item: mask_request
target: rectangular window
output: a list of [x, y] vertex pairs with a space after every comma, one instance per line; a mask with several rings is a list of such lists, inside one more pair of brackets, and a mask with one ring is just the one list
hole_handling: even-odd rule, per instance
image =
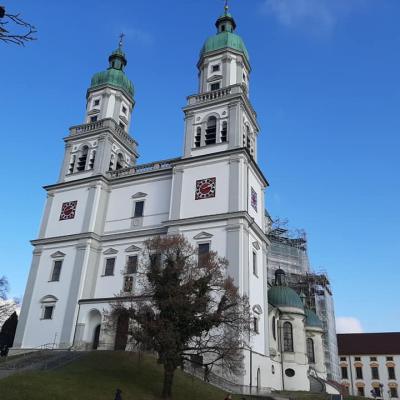
[[386, 359], [386, 361], [393, 361], [393, 356], [387, 356]]
[[212, 72], [216, 72], [220, 70], [220, 68], [219, 64], [215, 64], [217, 65], [213, 65], [212, 68]]
[[388, 379], [392, 379], [392, 380], [396, 379], [395, 372], [395, 371], [394, 367], [388, 367]]
[[220, 88], [220, 83], [219, 82], [211, 84], [211, 88], [210, 86], [211, 91], [219, 90]]
[[340, 361], [346, 361], [346, 357], [340, 357]]
[[124, 292], [131, 293], [133, 289], [133, 276], [126, 276], [124, 279]]
[[115, 258], [110, 258], [106, 259], [106, 264], [105, 269], [104, 276], [110, 276], [114, 275]]
[[341, 367], [341, 375], [342, 379], [348, 379], [348, 371], [347, 367]]
[[126, 273], [128, 274], [132, 274], [137, 272], [138, 256], [136, 255], [134, 256], [129, 256], [127, 262]]
[[373, 391], [370, 392], [373, 392], [374, 397], [381, 397], [381, 389], [378, 387], [373, 388]]
[[53, 314], [54, 306], [45, 306], [44, 309], [43, 319], [52, 319]]
[[354, 360], [357, 361], [361, 361], [361, 357], [355, 357]]
[[202, 243], [198, 245], [198, 262], [200, 266], [203, 266], [204, 264], [207, 260], [210, 249], [210, 244], [208, 243]]
[[258, 334], [259, 332], [259, 321], [257, 317], [254, 317], [253, 320], [253, 328], [254, 332]]
[[134, 214], [134, 218], [138, 218], [143, 217], [144, 205], [144, 201], [136, 201], [135, 204]]
[[370, 361], [372, 361], [376, 362], [377, 361], [377, 357], [370, 357]]
[[119, 127], [123, 129], [124, 131], [125, 129], [125, 125], [121, 122], [119, 122]]
[[53, 265], [53, 269], [51, 277], [51, 281], [59, 281], [60, 279], [61, 268], [62, 266], [63, 261], [61, 260], [56, 260]]
[[365, 393], [364, 391], [364, 387], [358, 387], [357, 390], [357, 395], [361, 397], [364, 397]]
[[160, 267], [161, 265], [161, 254], [157, 253], [155, 253], [150, 255], [150, 261], [152, 265]]
[[122, 113], [126, 115], [127, 111], [127, 109], [124, 105], [122, 108]]
[[392, 387], [390, 389], [390, 397], [393, 398], [398, 398], [398, 394], [397, 389], [398, 388]]
[[94, 101], [93, 105], [96, 106], [98, 106], [100, 104], [100, 100], [98, 99], [94, 100]]
[[90, 122], [96, 122], [98, 117], [96, 116], [91, 116], [90, 118]]
[[363, 379], [362, 367], [357, 367], [355, 368], [356, 370], [356, 379]]
[[371, 373], [372, 379], [379, 379], [379, 374], [378, 367], [371, 367]]
[[257, 263], [257, 253], [253, 251], [253, 274], [256, 276], [258, 276]]

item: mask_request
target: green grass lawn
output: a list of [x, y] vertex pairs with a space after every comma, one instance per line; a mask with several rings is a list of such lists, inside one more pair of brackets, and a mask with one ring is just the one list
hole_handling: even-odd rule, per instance
[[[162, 366], [158, 365], [152, 357], [145, 357], [140, 362], [135, 354], [120, 352], [103, 352], [99, 351], [87, 354], [82, 358], [62, 368], [56, 370], [16, 374], [0, 381], [0, 400], [73, 400], [77, 399], [92, 400], [114, 400], [114, 394], [117, 387], [123, 391], [123, 400], [150, 400], [159, 399], [163, 378]], [[198, 400], [202, 399], [213, 400], [223, 400], [226, 393], [187, 375], [178, 370], [175, 375], [173, 394], [175, 400]]]

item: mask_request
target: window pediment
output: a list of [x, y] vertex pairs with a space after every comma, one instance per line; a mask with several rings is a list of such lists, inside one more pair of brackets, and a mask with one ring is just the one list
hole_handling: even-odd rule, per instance
[[142, 198], [147, 196], [147, 193], [142, 192], [138, 192], [130, 197], [133, 199]]
[[40, 301], [42, 303], [54, 303], [58, 301], [58, 298], [52, 295], [47, 295], [43, 297], [42, 297]]
[[118, 252], [118, 251], [112, 248], [110, 248], [103, 252], [104, 255], [110, 255], [117, 254]]
[[212, 237], [213, 237], [213, 235], [209, 233], [203, 231], [203, 232], [200, 233], [193, 237], [193, 239], [197, 240], [204, 239], [208, 239]]
[[254, 305], [252, 309], [254, 313], [259, 314], [257, 315], [261, 315], [263, 312], [261, 306], [259, 304], [255, 304], [257, 305]]
[[52, 258], [60, 258], [65, 257], [65, 253], [61, 252], [62, 251], [58, 251], [52, 254], [51, 255]]
[[141, 251], [141, 248], [135, 245], [133, 245], [129, 246], [126, 250], [125, 248], [125, 252], [137, 252]]
[[259, 249], [261, 248], [259, 243], [257, 242], [259, 241], [256, 241], [252, 242], [253, 247], [257, 250], [261, 250]]
[[213, 75], [213, 76], [207, 79], [207, 82], [211, 82], [220, 80], [224, 77], [221, 75]]

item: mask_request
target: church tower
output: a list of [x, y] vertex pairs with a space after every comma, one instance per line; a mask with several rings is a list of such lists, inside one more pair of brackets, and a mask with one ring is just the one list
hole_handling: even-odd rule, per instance
[[129, 167], [135, 165], [138, 157], [136, 141], [130, 137], [128, 133], [131, 123], [132, 112], [135, 104], [134, 97], [134, 88], [132, 83], [125, 74], [124, 69], [127, 64], [127, 60], [122, 48], [122, 34], [119, 46], [109, 57], [109, 66], [107, 70], [94, 74], [86, 96], [87, 103], [84, 124], [71, 127], [69, 136], [64, 139], [66, 143], [66, 149], [59, 180], [61, 182], [79, 179]]
[[241, 37], [236, 34], [236, 23], [233, 17], [228, 11], [228, 6], [225, 6], [224, 14], [219, 17], [216, 22], [217, 33], [207, 39], [200, 53], [198, 64], [199, 89], [198, 94], [188, 97], [188, 105], [184, 108], [185, 116], [185, 140], [184, 157], [190, 157], [239, 148], [246, 148], [254, 159], [257, 160], [257, 137], [259, 130], [255, 112], [249, 100], [250, 78], [251, 71], [249, 54]]

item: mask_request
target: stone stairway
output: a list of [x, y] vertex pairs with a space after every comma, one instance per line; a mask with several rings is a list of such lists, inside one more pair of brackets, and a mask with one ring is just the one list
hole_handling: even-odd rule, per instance
[[50, 370], [63, 366], [70, 362], [79, 358], [84, 354], [81, 352], [76, 352], [57, 350], [41, 350], [39, 351], [35, 351], [19, 355], [9, 357], [0, 363], [0, 379], [7, 377], [16, 373], [29, 371]]

